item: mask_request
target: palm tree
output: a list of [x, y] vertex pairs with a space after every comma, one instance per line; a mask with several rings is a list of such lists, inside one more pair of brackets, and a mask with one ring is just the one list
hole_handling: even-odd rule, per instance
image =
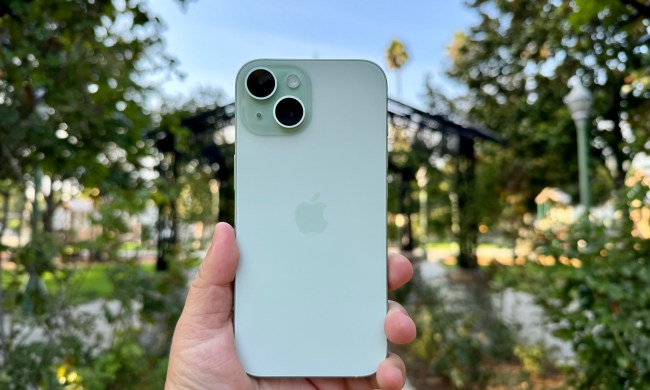
[[388, 67], [396, 71], [396, 75], [397, 97], [399, 100], [401, 97], [401, 91], [400, 68], [408, 61], [409, 57], [404, 45], [401, 41], [397, 39], [393, 39], [387, 49], [386, 56]]

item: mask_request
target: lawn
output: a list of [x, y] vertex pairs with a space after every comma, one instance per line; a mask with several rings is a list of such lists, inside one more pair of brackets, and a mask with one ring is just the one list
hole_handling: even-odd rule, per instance
[[[455, 242], [429, 242], [425, 244], [426, 249], [441, 249], [457, 251], [458, 249], [458, 244]], [[483, 249], [488, 248], [493, 249], [502, 248], [498, 244], [492, 243], [479, 243], [477, 247]]]
[[[113, 292], [113, 287], [109, 277], [109, 271], [118, 265], [114, 263], [92, 263], [88, 265], [81, 265], [68, 270], [70, 272], [60, 271], [55, 271], [56, 273], [45, 272], [43, 275], [43, 281], [48, 292], [54, 294], [60, 291], [67, 293], [72, 304], [82, 304], [97, 299], [110, 299]], [[2, 269], [2, 285], [4, 289], [10, 282], [16, 278], [22, 289], [27, 281], [27, 274], [23, 273], [16, 276], [16, 271], [12, 270]], [[141, 269], [152, 274], [155, 272], [155, 264], [140, 264]]]

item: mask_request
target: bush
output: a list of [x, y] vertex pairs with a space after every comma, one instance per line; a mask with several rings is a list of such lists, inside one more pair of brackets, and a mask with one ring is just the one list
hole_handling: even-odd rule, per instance
[[518, 280], [518, 285], [533, 293], [550, 321], [556, 327], [555, 336], [571, 342], [576, 353], [576, 365], [571, 369], [574, 385], [581, 389], [645, 389], [650, 387], [650, 240], [643, 236], [639, 217], [648, 211], [648, 199], [650, 179], [646, 178], [628, 184], [619, 198], [618, 210], [611, 221], [583, 220], [570, 226], [561, 226], [539, 234], [536, 251], [518, 273], [525, 277]]
[[430, 374], [446, 379], [454, 388], [465, 389], [485, 386], [491, 375], [490, 366], [496, 362], [512, 361], [514, 344], [513, 332], [495, 316], [486, 300], [489, 300], [490, 294], [486, 284], [462, 286], [460, 294], [456, 291], [450, 292], [424, 283], [416, 278], [405, 300], [418, 328], [418, 337], [410, 347], [410, 353], [405, 357], [407, 365], [426, 366]]
[[[71, 283], [72, 276], [52, 279], [53, 292], [43, 290], [41, 310], [27, 312], [20, 310], [26, 291], [14, 280], [26, 279], [24, 268], [10, 274], [12, 282], [4, 285], [4, 306], [11, 316], [9, 331], [2, 343], [0, 366], [0, 389], [50, 388], [89, 389], [158, 389], [164, 386], [170, 343], [174, 328], [183, 306], [185, 294], [187, 269], [192, 263], [175, 260], [165, 273], [151, 273], [135, 262], [125, 262], [102, 268], [108, 275], [112, 293], [99, 312], [87, 313], [75, 309], [73, 295], [78, 289], [67, 289], [59, 284]], [[96, 331], [97, 321], [106, 322], [111, 329], [109, 333]]]

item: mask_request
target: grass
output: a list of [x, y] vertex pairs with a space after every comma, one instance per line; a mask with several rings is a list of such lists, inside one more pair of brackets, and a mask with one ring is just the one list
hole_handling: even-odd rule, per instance
[[[113, 293], [113, 286], [108, 274], [112, 268], [116, 267], [116, 263], [90, 263], [92, 264], [75, 267], [71, 275], [66, 271], [45, 272], [42, 276], [46, 289], [51, 295], [60, 292], [67, 294], [72, 304], [82, 304], [97, 299], [110, 299]], [[24, 289], [27, 279], [27, 274], [23, 273], [17, 275], [15, 270], [2, 269], [2, 286], [4, 288], [15, 279]], [[145, 272], [155, 273], [155, 264], [141, 264], [140, 266]]]
[[456, 250], [459, 248], [458, 247], [457, 243], [453, 242], [428, 242], [430, 243], [426, 243], [426, 248], [429, 249], [439, 249], [452, 250]]
[[[426, 244], [426, 249], [437, 249], [454, 250], [458, 250], [458, 244], [455, 242], [430, 242]], [[493, 249], [504, 248], [497, 244], [493, 243], [479, 243], [477, 248], [486, 249], [488, 248]]]

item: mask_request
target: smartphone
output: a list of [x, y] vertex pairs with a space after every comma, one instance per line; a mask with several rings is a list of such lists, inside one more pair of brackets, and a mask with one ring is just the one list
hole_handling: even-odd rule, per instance
[[384, 324], [387, 306], [386, 227], [387, 113], [386, 76], [377, 64], [361, 60], [293, 60], [263, 59], [249, 62], [240, 69], [236, 80], [235, 225], [241, 260], [236, 274], [234, 319], [236, 347], [243, 366], [249, 374], [262, 377], [359, 377], [373, 374], [388, 352]]

